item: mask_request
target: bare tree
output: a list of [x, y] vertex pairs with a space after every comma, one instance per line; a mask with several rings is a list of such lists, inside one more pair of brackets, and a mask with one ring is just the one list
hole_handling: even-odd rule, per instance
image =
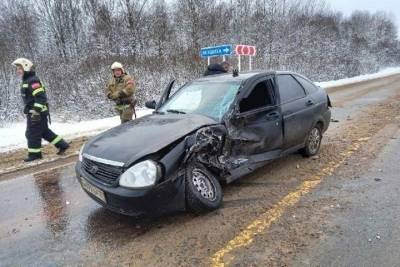
[[41, 78], [49, 88], [49, 95], [53, 111], [60, 116], [82, 119], [110, 115], [112, 111], [102, 92], [102, 87], [110, 74], [109, 65], [116, 60], [124, 62], [127, 69], [135, 76], [138, 86], [137, 96], [140, 104], [159, 93], [165, 83], [174, 75], [182, 82], [197, 76], [204, 70], [206, 62], [200, 59], [199, 50], [203, 47], [226, 43], [235, 44], [241, 43], [257, 45], [258, 54], [254, 61], [258, 69], [287, 69], [301, 72], [317, 80], [336, 79], [374, 71], [382, 67], [398, 65], [400, 61], [400, 43], [397, 37], [397, 29], [392, 17], [384, 13], [355, 12], [348, 18], [328, 7], [323, 0], [85, 0], [2, 0], [0, 4], [0, 120], [20, 118], [18, 84], [10, 64], [14, 58], [24, 56], [34, 60]]
[[44, 20], [52, 33], [52, 36], [58, 50], [59, 55], [65, 60], [67, 60], [71, 57], [76, 57], [79, 53], [79, 44], [82, 26], [81, 24], [82, 12], [82, 5], [81, 0], [38, 0], [38, 8], [41, 19]]

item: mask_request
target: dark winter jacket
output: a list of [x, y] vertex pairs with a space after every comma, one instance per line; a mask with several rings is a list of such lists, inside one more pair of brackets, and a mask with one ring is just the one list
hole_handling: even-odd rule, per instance
[[35, 110], [40, 113], [48, 114], [48, 105], [47, 98], [44, 86], [42, 84], [39, 79], [33, 71], [28, 72], [24, 72], [22, 85], [21, 88], [21, 95], [23, 99], [24, 105], [24, 113], [28, 115], [30, 110]]
[[221, 64], [212, 64], [210, 65], [209, 65], [205, 73], [204, 72], [204, 76], [212, 75], [221, 74], [227, 73], [227, 71], [223, 68]]

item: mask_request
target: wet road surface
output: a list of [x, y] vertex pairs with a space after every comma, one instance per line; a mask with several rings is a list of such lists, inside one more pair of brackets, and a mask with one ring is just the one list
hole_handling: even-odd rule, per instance
[[[223, 248], [249, 224], [295, 190], [312, 175], [333, 162], [338, 161], [340, 153], [345, 151], [355, 141], [366, 137], [371, 138], [386, 126], [394, 123], [390, 115], [393, 110], [398, 111], [398, 106], [390, 106], [396, 101], [395, 97], [400, 91], [400, 76], [395, 76], [387, 79], [335, 91], [330, 95], [336, 107], [333, 114], [339, 122], [333, 123], [325, 138], [320, 157], [313, 159], [305, 159], [296, 154], [281, 159], [232, 184], [223, 187], [224, 195], [223, 207], [219, 210], [200, 216], [185, 213], [167, 216], [160, 218], [138, 220], [108, 212], [86, 196], [76, 180], [73, 165], [33, 174], [9, 176], [0, 180], [0, 266], [33, 266], [92, 265], [173, 266], [211, 265], [214, 254]], [[242, 266], [255, 265], [292, 265], [294, 255], [300, 255], [311, 242], [307, 232], [309, 223], [306, 213], [314, 210], [313, 201], [299, 217], [305, 217], [292, 225], [300, 225], [299, 230], [293, 235], [288, 229], [286, 237], [280, 223], [291, 222], [284, 214], [279, 218], [265, 238], [255, 239], [253, 244], [231, 251], [222, 257], [223, 261]], [[310, 252], [303, 257], [299, 256], [300, 265], [308, 260], [315, 262], [322, 261]], [[343, 169], [354, 167], [344, 164]], [[377, 153], [374, 149], [369, 154]], [[333, 241], [328, 244], [338, 245]], [[359, 157], [356, 153], [353, 157]], [[320, 218], [314, 218], [319, 222]]]
[[332, 225], [338, 226], [340, 230], [327, 235], [322, 239], [315, 242], [295, 259], [294, 263], [298, 266], [390, 266], [400, 266], [400, 230], [399, 226], [400, 216], [400, 166], [398, 162], [400, 158], [400, 131], [392, 135], [391, 139], [385, 146], [382, 152], [365, 173], [354, 179], [343, 179], [340, 183], [340, 189], [333, 189], [333, 183], [329, 182], [315, 195], [314, 199], [319, 199], [328, 195], [340, 199], [335, 205], [341, 207], [332, 209], [329, 220]]

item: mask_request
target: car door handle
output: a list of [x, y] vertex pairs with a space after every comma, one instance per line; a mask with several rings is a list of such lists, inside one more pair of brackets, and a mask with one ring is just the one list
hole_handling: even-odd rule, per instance
[[312, 100], [308, 100], [306, 103], [306, 106], [310, 106], [314, 105], [314, 102]]
[[277, 112], [271, 112], [266, 115], [266, 116], [268, 120], [274, 120], [279, 118], [279, 113]]

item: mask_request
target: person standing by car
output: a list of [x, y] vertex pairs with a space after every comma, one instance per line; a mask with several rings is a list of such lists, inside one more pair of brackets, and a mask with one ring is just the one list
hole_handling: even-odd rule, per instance
[[28, 162], [40, 159], [42, 158], [42, 153], [41, 142], [42, 138], [59, 148], [58, 155], [62, 155], [69, 148], [69, 144], [63, 140], [61, 136], [56, 135], [48, 126], [48, 120], [49, 114], [48, 103], [45, 88], [35, 73], [33, 64], [30, 60], [23, 58], [18, 58], [12, 63], [16, 68], [16, 74], [22, 78], [21, 94], [24, 104], [24, 113], [27, 117], [27, 123], [26, 136], [28, 144], [28, 157], [23, 161]]
[[112, 74], [112, 78], [108, 82], [106, 88], [106, 96], [115, 102], [115, 108], [119, 115], [122, 123], [127, 122], [132, 120], [133, 114], [135, 114], [134, 106], [135, 106], [134, 94], [135, 90], [135, 83], [133, 77], [126, 73], [124, 69], [122, 64], [118, 62], [114, 62], [111, 66]]
[[219, 74], [223, 74], [228, 73], [230, 68], [230, 64], [226, 61], [225, 61], [220, 64], [216, 63], [217, 64], [212, 64], [208, 66], [206, 71], [204, 74], [204, 76], [215, 75]]

